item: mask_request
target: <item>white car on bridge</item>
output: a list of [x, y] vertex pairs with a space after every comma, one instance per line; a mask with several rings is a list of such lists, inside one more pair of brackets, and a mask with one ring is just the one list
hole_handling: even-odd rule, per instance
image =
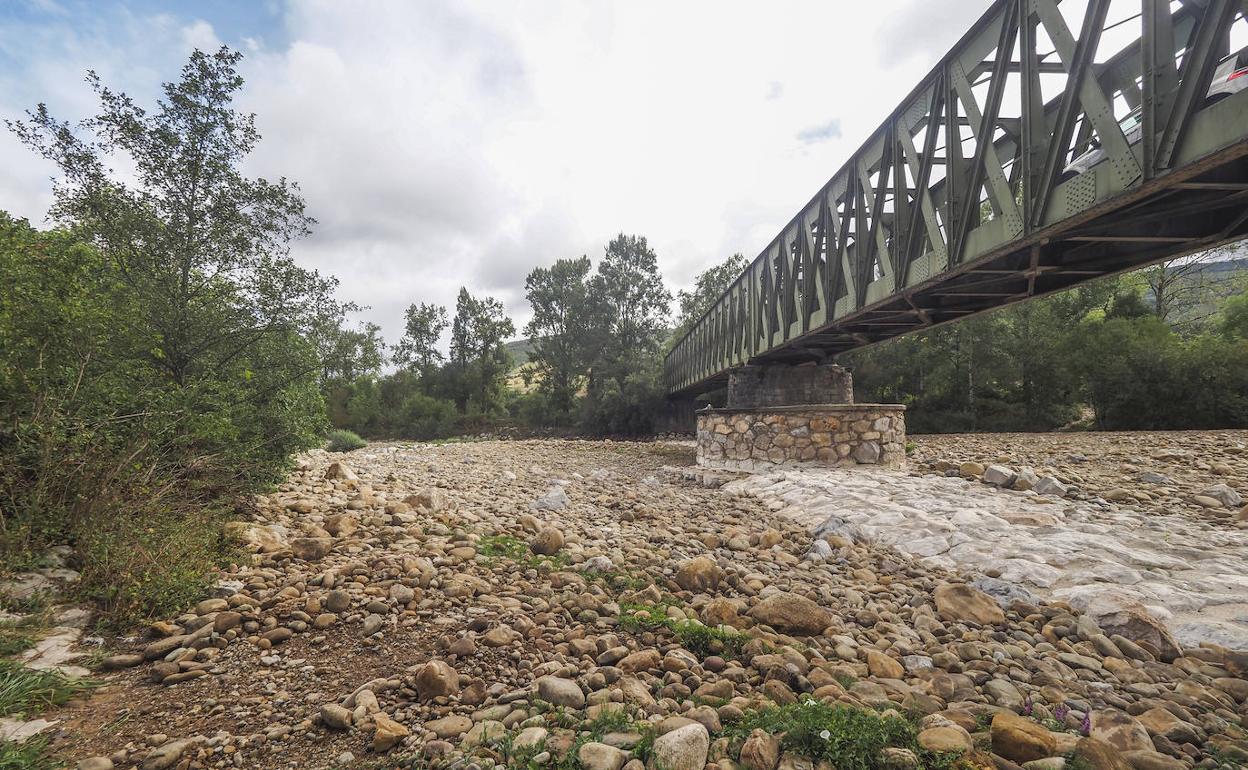
[[[1248, 89], [1248, 49], [1244, 49], [1223, 59], [1216, 67], [1205, 101], [1206, 106], [1240, 91]], [[1092, 139], [1090, 150], [1073, 159], [1064, 169], [1058, 181], [1065, 181], [1086, 172], [1105, 158], [1105, 153], [1098, 140]], [[1119, 125], [1128, 143], [1132, 145], [1140, 141], [1142, 133], [1142, 111], [1137, 107], [1119, 121]]]

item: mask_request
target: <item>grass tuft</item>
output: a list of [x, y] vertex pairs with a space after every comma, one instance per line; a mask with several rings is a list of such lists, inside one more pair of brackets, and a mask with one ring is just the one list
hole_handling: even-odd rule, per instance
[[695, 620], [677, 620], [667, 616], [667, 608], [672, 604], [634, 604], [626, 603], [621, 605], [620, 627], [630, 632], [653, 631], [661, 628], [669, 630], [682, 647], [700, 656], [715, 655], [737, 656], [751, 637], [734, 629], [707, 626]]
[[28, 715], [53, 706], [61, 705], [80, 693], [95, 687], [95, 682], [67, 676], [57, 671], [31, 669], [11, 660], [0, 660], [0, 716], [17, 715]]
[[555, 569], [563, 568], [567, 562], [566, 557], [559, 553], [549, 556], [536, 555], [531, 551], [527, 542], [511, 535], [491, 535], [480, 538], [476, 544], [477, 553], [491, 561], [501, 558], [508, 559], [525, 568], [537, 568], [545, 565]]
[[41, 637], [49, 624], [48, 612], [44, 611], [37, 613], [26, 615], [16, 620], [4, 621], [0, 622], [0, 657], [6, 658], [20, 653], [34, 646]]
[[367, 446], [367, 442], [357, 434], [349, 430], [341, 429], [336, 429], [329, 432], [327, 436], [328, 444], [327, 451], [336, 452], [349, 452]]
[[20, 743], [9, 741], [0, 742], [0, 770], [59, 770], [65, 766], [59, 761], [48, 755], [47, 751], [48, 747], [47, 739], [41, 736], [35, 736]]

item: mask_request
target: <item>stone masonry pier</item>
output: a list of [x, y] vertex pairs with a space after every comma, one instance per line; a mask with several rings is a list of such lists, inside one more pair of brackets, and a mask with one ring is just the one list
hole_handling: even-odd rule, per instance
[[698, 417], [697, 462], [703, 467], [754, 472], [806, 466], [848, 466], [866, 464], [901, 469], [905, 460], [904, 406], [885, 404], [821, 404], [758, 408], [745, 411], [731, 408], [701, 410]]
[[905, 467], [904, 406], [892, 404], [853, 404], [852, 376], [848, 370], [836, 365], [781, 365], [745, 366], [731, 373], [728, 386], [728, 407], [703, 409], [697, 412], [697, 462], [700, 467], [753, 472], [808, 466], [880, 465], [891, 469]]

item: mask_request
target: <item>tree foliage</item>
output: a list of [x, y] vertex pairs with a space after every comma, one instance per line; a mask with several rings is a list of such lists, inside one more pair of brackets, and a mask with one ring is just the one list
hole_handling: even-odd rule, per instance
[[[1248, 425], [1248, 345], [1238, 327], [1243, 300], [1237, 296], [1223, 301], [1218, 328], [1210, 323], [1219, 313], [1208, 313], [1203, 327], [1184, 322], [1168, 323], [1159, 316], [1139, 275], [1088, 283], [1062, 293], [1006, 308], [846, 355], [844, 361], [852, 366], [859, 400], [900, 402], [911, 406], [906, 418], [911, 432], [1010, 430], [1047, 430], [1074, 423], [1102, 429], [1159, 429], [1233, 427]], [[1192, 319], [1191, 307], [1177, 301], [1169, 307], [1172, 319]], [[1194, 301], [1207, 302], [1207, 295], [1178, 293]], [[1090, 409], [1090, 420], [1084, 420], [1083, 408]]]
[[198, 591], [212, 568], [218, 530], [203, 520], [237, 495], [279, 479], [294, 453], [317, 443], [324, 427], [321, 375], [358, 375], [359, 357], [350, 366], [321, 357], [339, 348], [325, 332], [339, 329], [346, 307], [333, 299], [335, 281], [295, 265], [287, 246], [313, 224], [293, 183], [245, 177], [241, 163], [260, 139], [252, 117], [231, 107], [242, 81], [236, 70], [240, 55], [224, 48], [212, 55], [197, 50], [151, 112], [88, 75], [100, 105], [99, 114], [72, 124], [54, 118], [43, 104], [9, 126], [19, 139], [59, 168], [51, 214], [61, 228], [41, 234], [22, 221], [0, 216], [0, 414], [0, 509], [5, 557], [11, 560], [51, 542], [70, 540], [89, 552], [83, 577], [84, 589], [120, 614], [176, 610]]
[[426, 372], [443, 361], [444, 357], [436, 345], [448, 325], [446, 307], [425, 303], [416, 304], [412, 303], [405, 312], [405, 328], [404, 335], [396, 347], [392, 362], [403, 367], [412, 367], [421, 372]]
[[670, 309], [671, 297], [658, 270], [657, 255], [648, 245], [645, 237], [620, 234], [609, 242], [590, 284], [592, 328], [598, 339], [595, 356], [592, 362], [594, 380], [600, 382], [608, 378], [622, 381], [639, 362], [656, 354], [669, 331], [667, 325]]
[[534, 314], [524, 330], [534, 345], [530, 358], [536, 369], [539, 390], [549, 397], [554, 410], [562, 415], [569, 412], [594, 348], [589, 307], [588, 283], [591, 264], [587, 256], [574, 259], [560, 259], [549, 268], [537, 267], [526, 278], [526, 295]]
[[505, 314], [502, 304], [492, 297], [475, 298], [462, 286], [457, 298], [456, 313], [451, 325], [451, 366], [448, 372], [453, 396], [462, 411], [468, 411], [469, 407], [483, 414], [497, 413], [502, 409], [505, 376], [510, 367], [510, 358], [502, 343], [515, 334], [514, 323]]

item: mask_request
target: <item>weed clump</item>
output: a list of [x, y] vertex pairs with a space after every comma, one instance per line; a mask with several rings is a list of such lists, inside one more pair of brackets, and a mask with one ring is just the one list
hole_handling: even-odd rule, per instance
[[727, 627], [711, 627], [694, 620], [683, 620], [667, 617], [667, 608], [674, 605], [666, 603], [658, 604], [621, 604], [620, 627], [631, 632], [652, 631], [662, 628], [668, 630], [684, 648], [696, 654], [704, 656], [712, 654], [734, 656], [740, 653], [743, 647], [750, 639], [749, 635]]
[[533, 553], [525, 541], [510, 535], [489, 535], [479, 539], [476, 544], [477, 554], [491, 561], [501, 558], [508, 559], [525, 568], [538, 568], [543, 566], [558, 569], [566, 565], [566, 557], [561, 554], [541, 555]]
[[841, 704], [833, 705], [807, 698], [797, 703], [773, 706], [749, 713], [731, 732], [736, 738], [742, 739], [756, 728], [771, 734], [783, 734], [781, 741], [783, 749], [817, 761], [827, 761], [840, 770], [882, 770], [886, 767], [883, 752], [886, 747], [908, 749], [918, 757], [923, 767], [938, 770], [955, 767], [959, 757], [955, 754], [938, 754], [921, 749], [917, 742], [917, 728], [912, 722], [896, 713], [883, 713]]
[[327, 437], [328, 441], [328, 451], [335, 452], [348, 452], [365, 447], [368, 443], [354, 432], [349, 430], [341, 429], [336, 429], [329, 432]]
[[69, 677], [55, 670], [39, 670], [28, 668], [13, 660], [0, 660], [0, 716], [23, 715], [65, 703], [79, 693], [95, 686], [92, 681]]

